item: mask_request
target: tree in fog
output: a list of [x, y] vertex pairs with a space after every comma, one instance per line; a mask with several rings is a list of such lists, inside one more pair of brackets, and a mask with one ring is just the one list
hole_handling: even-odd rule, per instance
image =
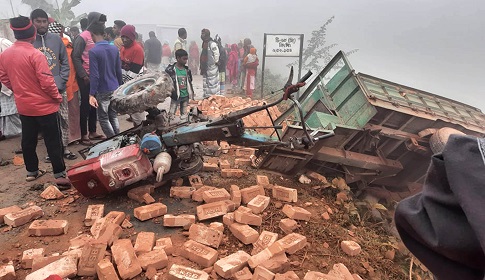
[[79, 0], [63, 0], [60, 6], [58, 0], [52, 0], [52, 3], [45, 0], [22, 0], [22, 3], [30, 6], [32, 10], [39, 8], [45, 11], [53, 18], [64, 26], [71, 26], [77, 24], [81, 18], [86, 17], [86, 14], [76, 16], [72, 10], [76, 6], [82, 2]]

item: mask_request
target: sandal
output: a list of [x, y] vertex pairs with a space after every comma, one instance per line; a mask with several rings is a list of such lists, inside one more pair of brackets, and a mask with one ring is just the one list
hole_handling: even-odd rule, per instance
[[64, 158], [68, 160], [74, 160], [78, 158], [77, 155], [76, 155], [73, 153], [69, 151], [70, 152], [64, 153]]
[[107, 138], [103, 135], [97, 135], [95, 136], [89, 136], [89, 139], [92, 140], [103, 140]]
[[29, 182], [33, 181], [41, 177], [47, 173], [47, 171], [39, 169], [40, 170], [38, 170], [36, 175], [27, 175], [26, 177], [26, 181]]
[[79, 145], [80, 144], [84, 146], [91, 146], [95, 144], [90, 140], [88, 139], [82, 139], [79, 141]]

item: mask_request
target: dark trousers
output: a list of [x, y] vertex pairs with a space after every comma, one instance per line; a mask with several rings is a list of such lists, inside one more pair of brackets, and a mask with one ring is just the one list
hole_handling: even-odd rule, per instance
[[83, 79], [76, 78], [79, 86], [81, 98], [80, 111], [80, 119], [81, 135], [83, 136], [88, 134], [88, 128], [90, 133], [96, 132], [97, 115], [96, 108], [92, 107], [89, 103], [89, 98], [90, 84], [86, 85]]
[[62, 173], [65, 171], [65, 166], [63, 158], [64, 150], [62, 140], [60, 122], [58, 112], [43, 116], [28, 116], [20, 115], [22, 126], [22, 137], [21, 142], [26, 169], [30, 173], [38, 171], [39, 162], [36, 151], [39, 131], [42, 133], [47, 152], [52, 164], [54, 175]]

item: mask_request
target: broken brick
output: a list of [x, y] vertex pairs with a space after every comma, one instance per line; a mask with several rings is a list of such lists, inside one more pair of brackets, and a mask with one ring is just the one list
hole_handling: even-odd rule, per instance
[[277, 254], [272, 257], [268, 260], [263, 262], [259, 267], [261, 267], [265, 268], [273, 273], [280, 273], [288, 270], [290, 266], [290, 264], [286, 255], [286, 253], [282, 252], [284, 253]]
[[227, 190], [222, 188], [218, 188], [220, 189], [210, 190], [203, 192], [203, 199], [205, 203], [210, 203], [220, 201], [228, 200], [230, 199], [230, 195], [228, 191], [227, 193]]
[[195, 241], [189, 240], [182, 245], [181, 255], [191, 261], [196, 263], [201, 266], [205, 268], [212, 266], [217, 260], [218, 256], [218, 252], [214, 249]]
[[133, 228], [133, 224], [127, 219], [126, 219], [122, 222], [121, 227], [124, 229]]
[[155, 248], [154, 246], [153, 250], [163, 250], [165, 251], [167, 255], [172, 255], [170, 254], [174, 253], [174, 249], [171, 238], [169, 237], [164, 237], [166, 238], [161, 238], [157, 240], [156, 239]]
[[312, 171], [308, 171], [306, 174], [309, 178], [314, 179], [324, 184], [328, 184], [326, 177], [322, 176], [322, 175]]
[[52, 255], [50, 256], [44, 257], [34, 258], [32, 262], [32, 272], [35, 271], [36, 271], [50, 264], [59, 260], [65, 256], [56, 255]]
[[198, 175], [192, 175], [187, 177], [191, 186], [197, 189], [198, 189], [203, 186], [203, 183], [201, 177]]
[[256, 149], [252, 148], [241, 148], [236, 150], [236, 157], [242, 157], [249, 158], [250, 156], [255, 154]]
[[148, 252], [152, 251], [153, 248], [155, 244], [155, 233], [153, 232], [139, 232], [137, 236], [136, 241], [134, 246], [134, 250], [137, 255]]
[[296, 220], [300, 220], [309, 221], [311, 217], [311, 212], [308, 211], [300, 207], [293, 206], [288, 204], [287, 204], [283, 207], [282, 211], [288, 218]]
[[261, 175], [256, 175], [256, 179], [257, 185], [261, 186], [265, 188], [270, 188], [271, 186], [271, 185], [267, 176]]
[[265, 195], [264, 187], [258, 185], [254, 185], [256, 186], [253, 186], [246, 188], [240, 190], [242, 198], [242, 203], [245, 204], [249, 203], [252, 199], [259, 195]]
[[95, 239], [99, 237], [101, 231], [107, 224], [105, 223], [106, 219], [107, 218], [102, 218], [95, 220], [93, 224], [90, 229], [90, 232]]
[[119, 225], [121, 225], [124, 220], [126, 216], [127, 215], [123, 212], [117, 211], [111, 211], [104, 217], [105, 219], [105, 223], [111, 223]]
[[199, 270], [194, 269], [187, 267], [181, 265], [173, 264], [168, 272], [168, 280], [208, 280], [209, 276], [206, 272]]
[[77, 272], [77, 256], [65, 256], [67, 257], [62, 257], [58, 260], [49, 264], [42, 268], [33, 272], [26, 276], [25, 280], [34, 280], [45, 279], [51, 275], [57, 275], [61, 278], [71, 278], [76, 276]]
[[144, 203], [146, 204], [150, 204], [155, 203], [156, 200], [149, 194], [147, 193], [142, 196], [143, 200]]
[[300, 279], [297, 274], [293, 271], [287, 271], [286, 273], [282, 274], [276, 274], [274, 280], [300, 280]]
[[45, 249], [43, 248], [39, 248], [37, 249], [29, 249], [24, 251], [22, 255], [21, 265], [23, 269], [31, 269], [32, 267], [33, 259], [41, 257], [43, 257]]
[[43, 210], [40, 207], [36, 206], [32, 206], [25, 209], [15, 212], [6, 214], [4, 217], [4, 223], [10, 226], [14, 227], [18, 227], [28, 223], [33, 220], [42, 217], [44, 214]]
[[218, 230], [208, 227], [203, 224], [192, 224], [189, 230], [189, 239], [196, 241], [202, 244], [210, 246], [214, 248], [218, 248], [221, 242], [223, 237], [223, 233]]
[[345, 265], [341, 263], [338, 263], [333, 266], [332, 270], [330, 270], [328, 274], [329, 276], [333, 276], [339, 279], [351, 280], [355, 279], [354, 278], [348, 269]]
[[154, 203], [148, 205], [139, 207], [134, 209], [134, 216], [141, 221], [145, 221], [150, 219], [164, 215], [167, 213], [167, 206], [161, 203]]
[[341, 248], [344, 252], [345, 253], [350, 256], [355, 256], [361, 253], [361, 248], [359, 244], [357, 242], [353, 241], [342, 241], [341, 244]]
[[240, 188], [236, 185], [231, 185], [230, 188], [230, 200], [234, 202], [236, 207], [239, 207], [241, 204], [241, 195]]
[[64, 194], [55, 186], [53, 185], [49, 185], [40, 195], [43, 199], [50, 200], [54, 200], [62, 198], [64, 198]]
[[305, 280], [316, 280], [320, 279], [331, 280], [341, 280], [341, 278], [339, 278], [333, 277], [323, 273], [314, 271], [309, 271], [305, 274], [304, 279]]
[[104, 226], [99, 233], [98, 238], [96, 239], [98, 243], [106, 244], [107, 246], [111, 246], [116, 239], [117, 241], [122, 233], [122, 229], [119, 225], [111, 223], [112, 224], [107, 224], [105, 228]]
[[254, 214], [250, 208], [242, 206], [240, 206], [234, 213], [234, 218], [236, 222], [243, 224], [245, 224], [257, 226], [261, 226], [262, 222], [262, 217], [255, 214]]
[[214, 265], [214, 271], [220, 276], [227, 279], [231, 277], [235, 273], [239, 271], [246, 266], [251, 256], [243, 251], [237, 251], [237, 252], [228, 256], [224, 258], [219, 259]]
[[95, 221], [103, 217], [104, 215], [104, 211], [105, 207], [104, 204], [97, 204], [95, 205], [89, 205], [87, 209], [86, 214], [84, 221], [85, 226], [92, 226]]
[[250, 201], [247, 205], [247, 207], [251, 209], [254, 214], [259, 214], [263, 212], [268, 206], [270, 202], [270, 198], [266, 196], [260, 195], [258, 195]]
[[252, 162], [251, 159], [247, 158], [236, 158], [235, 161], [235, 167], [238, 168], [245, 166], [251, 166]]
[[221, 177], [224, 178], [242, 178], [244, 174], [244, 171], [240, 169], [222, 169], [221, 172]]
[[280, 229], [286, 234], [290, 234], [291, 233], [298, 227], [298, 223], [295, 220], [291, 219], [282, 219], [279, 224]]
[[171, 187], [170, 192], [170, 197], [177, 198], [185, 199], [193, 197], [192, 196], [192, 195], [196, 189], [193, 187]]
[[128, 197], [140, 203], [144, 203], [145, 201], [146, 200], [142, 197], [146, 194], [150, 194], [151, 195], [154, 191], [155, 187], [151, 185], [145, 185], [147, 186], [142, 186], [130, 189], [127, 194]]
[[222, 232], [224, 231], [224, 224], [223, 224], [219, 222], [213, 222], [209, 224], [210, 229], [211, 228], [219, 231]]
[[165, 251], [163, 250], [156, 250], [154, 251], [146, 252], [137, 257], [141, 265], [142, 269], [146, 271], [149, 267], [153, 267], [158, 270], [164, 268], [168, 266], [168, 257]]
[[328, 212], [323, 212], [325, 213], [321, 213], [323, 214], [321, 215], [324, 220], [330, 220], [330, 216]]
[[244, 267], [243, 269], [238, 271], [233, 274], [233, 279], [236, 280], [251, 280], [253, 276], [253, 275], [249, 269], [248, 267]]
[[97, 276], [99, 280], [119, 280], [119, 278], [112, 263], [107, 259], [103, 259], [96, 264], [96, 268]]
[[273, 257], [277, 255], [285, 252], [285, 248], [277, 241], [260, 252], [254, 255], [249, 259], [248, 264], [253, 269], [257, 267], [263, 263], [269, 260]]
[[260, 280], [273, 280], [275, 276], [276, 275], [267, 269], [261, 266], [257, 266], [259, 267], [256, 267], [253, 274], [253, 278]]
[[278, 186], [274, 185], [272, 189], [272, 194], [273, 198], [286, 202], [297, 202], [298, 195], [296, 189], [283, 187], [282, 186]]
[[219, 202], [215, 202], [202, 205], [198, 206], [196, 209], [198, 219], [201, 221], [221, 216], [225, 215], [228, 212], [226, 204], [223, 200]]
[[2, 265], [0, 267], [0, 279], [3, 280], [13, 280], [17, 279], [15, 272], [15, 269], [12, 263], [8, 263], [10, 264]]
[[295, 233], [291, 233], [276, 242], [277, 243], [281, 244], [285, 250], [285, 252], [289, 254], [293, 254], [302, 249], [307, 245], [307, 238], [304, 236], [300, 234]]
[[216, 190], [218, 188], [207, 186], [203, 186], [193, 192], [192, 196], [192, 200], [198, 202], [202, 202], [203, 200], [203, 193], [206, 191], [212, 190]]
[[216, 172], [220, 169], [219, 168], [217, 163], [203, 163], [203, 166], [202, 171], [205, 172]]
[[135, 252], [131, 242], [129, 239], [119, 239], [114, 242], [111, 248], [112, 254], [120, 276], [123, 279], [129, 279], [133, 278], [141, 273], [142, 271], [141, 265], [135, 254]]
[[32, 222], [28, 229], [28, 234], [31, 236], [55, 236], [59, 235], [66, 234], [68, 230], [68, 220], [37, 220]]
[[191, 224], [195, 223], [196, 217], [195, 219], [195, 215], [184, 214], [176, 216], [169, 214], [165, 214], [163, 218], [163, 225], [166, 227], [184, 227]]
[[259, 233], [248, 225], [238, 223], [234, 222], [236, 223], [231, 224], [229, 228], [231, 232], [238, 240], [247, 245], [247, 244], [251, 244], [256, 242], [257, 241], [259, 237]]
[[223, 216], [223, 224], [229, 227], [229, 226], [235, 222], [234, 217], [234, 213], [228, 213]]
[[21, 211], [22, 210], [19, 206], [15, 205], [12, 206], [0, 209], [0, 225], [3, 224], [4, 224], [4, 217], [7, 213], [8, 214]]
[[77, 276], [96, 276], [96, 267], [97, 263], [103, 259], [105, 255], [106, 251], [106, 244], [100, 243], [93, 242], [86, 244], [82, 250], [82, 254], [78, 264], [78, 269]]
[[253, 251], [252, 249], [251, 255], [255, 255], [263, 250], [268, 247], [275, 243], [278, 238], [278, 234], [276, 233], [271, 232], [267, 231], [263, 231], [260, 235], [258, 239], [253, 245]]
[[219, 162], [219, 166], [221, 170], [224, 169], [230, 169], [231, 167], [231, 166], [228, 160], [220, 160]]

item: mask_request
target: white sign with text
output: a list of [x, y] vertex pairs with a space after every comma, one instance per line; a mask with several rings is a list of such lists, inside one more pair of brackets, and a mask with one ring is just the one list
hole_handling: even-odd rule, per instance
[[266, 34], [266, 56], [270, 57], [273, 56], [298, 57], [300, 56], [301, 39], [301, 35], [292, 35]]

